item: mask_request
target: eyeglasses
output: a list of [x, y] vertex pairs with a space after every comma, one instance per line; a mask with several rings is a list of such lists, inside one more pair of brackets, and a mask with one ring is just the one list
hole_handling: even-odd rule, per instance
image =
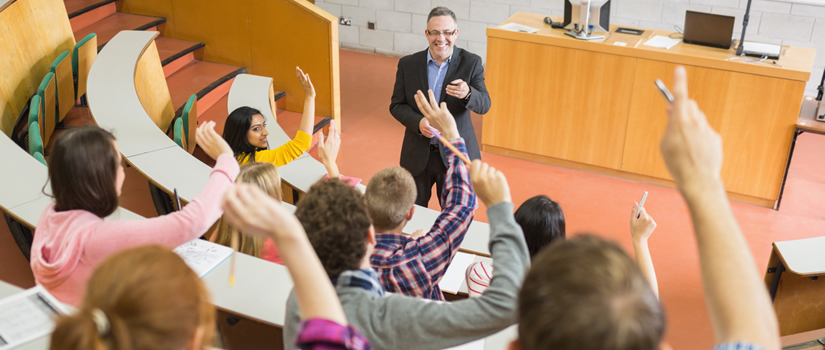
[[457, 31], [457, 29], [450, 31], [445, 31], [441, 32], [436, 30], [429, 30], [428, 33], [430, 36], [434, 36], [437, 37], [443, 34], [446, 37], [454, 35]]

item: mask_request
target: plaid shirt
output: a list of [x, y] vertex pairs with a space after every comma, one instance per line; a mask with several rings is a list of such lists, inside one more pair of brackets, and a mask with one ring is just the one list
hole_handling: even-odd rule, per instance
[[344, 326], [332, 321], [323, 319], [311, 319], [301, 323], [296, 339], [295, 344], [297, 349], [310, 350], [369, 350], [371, 347], [367, 339], [360, 334], [353, 326]]
[[[417, 239], [398, 233], [377, 233], [375, 249], [370, 261], [374, 269], [379, 273], [381, 282], [385, 289], [390, 292], [436, 300], [445, 300], [438, 285], [462, 242], [472, 220], [477, 204], [476, 197], [471, 188], [468, 169], [458, 156], [445, 147], [449, 167], [446, 175], [445, 188], [442, 194], [444, 206], [441, 213], [427, 234]], [[466, 156], [466, 147], [463, 138], [448, 140], [462, 153]]]

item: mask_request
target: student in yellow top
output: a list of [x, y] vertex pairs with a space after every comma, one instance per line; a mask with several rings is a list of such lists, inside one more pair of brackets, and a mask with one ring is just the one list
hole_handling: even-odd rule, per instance
[[283, 166], [302, 155], [311, 145], [315, 106], [315, 91], [308, 74], [304, 74], [300, 68], [296, 67], [296, 72], [305, 93], [305, 100], [303, 114], [299, 128], [294, 139], [275, 149], [268, 149], [266, 123], [259, 110], [249, 107], [239, 107], [228, 116], [224, 127], [223, 136], [232, 149], [234, 154], [240, 165], [252, 162], [265, 162], [272, 163], [276, 166]]

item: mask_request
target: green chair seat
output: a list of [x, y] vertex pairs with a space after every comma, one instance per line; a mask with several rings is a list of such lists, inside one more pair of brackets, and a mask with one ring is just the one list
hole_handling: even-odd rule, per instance
[[39, 127], [37, 123], [29, 124], [29, 153], [34, 156], [35, 153], [43, 153], [43, 144], [42, 140], [40, 136], [40, 132]]
[[46, 160], [45, 159], [42, 154], [43, 153], [37, 152], [36, 151], [33, 155], [34, 158], [42, 163], [42, 164], [47, 166]]

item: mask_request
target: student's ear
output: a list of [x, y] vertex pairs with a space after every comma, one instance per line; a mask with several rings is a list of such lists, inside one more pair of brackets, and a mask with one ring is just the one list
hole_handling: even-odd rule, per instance
[[367, 241], [368, 245], [374, 246], [376, 244], [375, 231], [374, 227], [371, 224], [368, 229], [368, 234]]
[[412, 218], [414, 214], [415, 210], [415, 205], [413, 205], [410, 210], [405, 219], [407, 220], [405, 221], [410, 221]]
[[514, 339], [516, 340], [512, 340], [508, 345], [507, 349], [510, 350], [521, 350], [521, 348], [518, 339]]

